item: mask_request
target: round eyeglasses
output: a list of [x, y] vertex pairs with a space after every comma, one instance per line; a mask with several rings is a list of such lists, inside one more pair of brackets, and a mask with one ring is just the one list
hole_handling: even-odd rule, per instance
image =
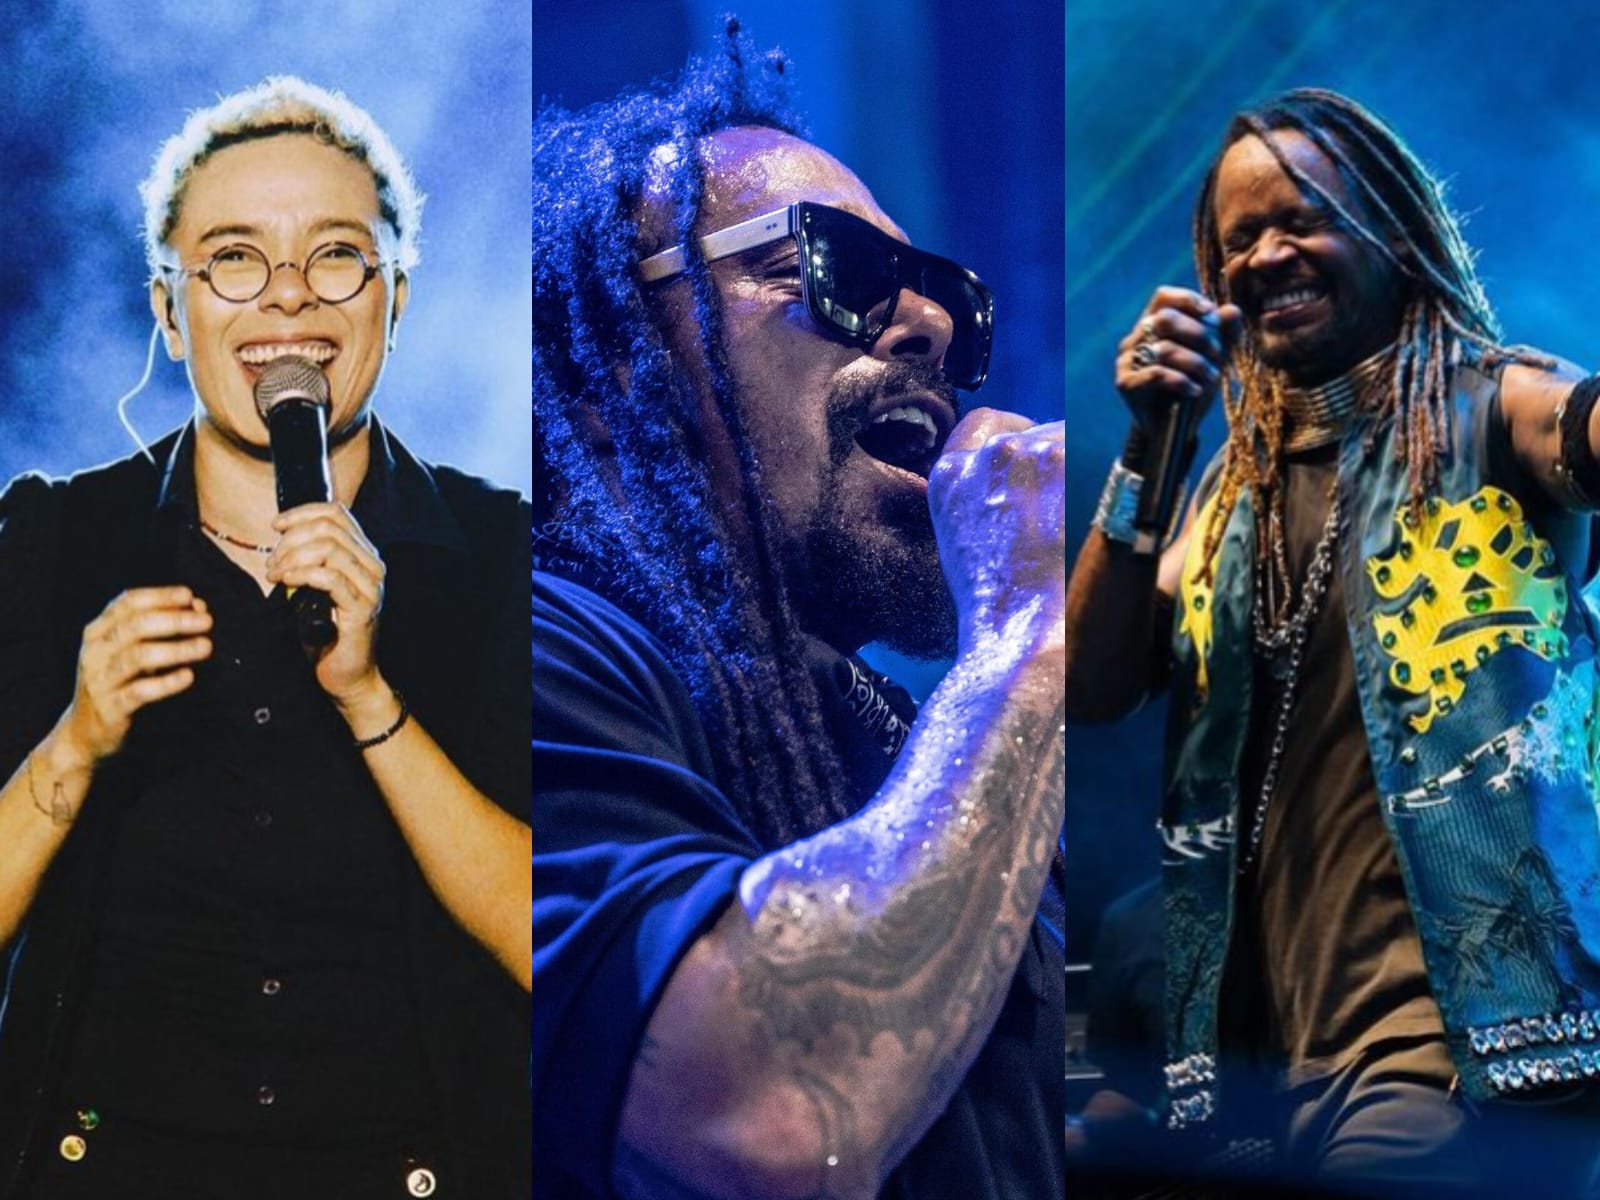
[[316, 249], [302, 265], [289, 261], [272, 264], [262, 250], [247, 244], [232, 244], [217, 250], [203, 267], [184, 267], [180, 264], [163, 264], [163, 269], [205, 281], [220, 299], [234, 303], [245, 303], [256, 299], [266, 290], [276, 270], [287, 266], [300, 271], [309, 289], [322, 301], [329, 304], [339, 304], [354, 298], [390, 259], [370, 263], [361, 249], [345, 243], [332, 243]]

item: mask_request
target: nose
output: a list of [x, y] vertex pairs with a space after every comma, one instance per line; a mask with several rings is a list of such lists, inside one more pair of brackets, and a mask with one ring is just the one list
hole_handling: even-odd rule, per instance
[[874, 343], [871, 352], [874, 357], [887, 361], [908, 357], [920, 357], [941, 366], [953, 336], [954, 328], [952, 318], [944, 308], [932, 300], [906, 288], [902, 288], [890, 323]]
[[1269, 268], [1291, 260], [1298, 254], [1298, 246], [1293, 239], [1276, 230], [1268, 229], [1263, 232], [1253, 247], [1248, 259], [1249, 265], [1255, 268]]
[[262, 309], [274, 308], [288, 314], [293, 314], [319, 303], [318, 299], [307, 283], [302, 266], [291, 261], [284, 261], [273, 266], [267, 285], [256, 301]]

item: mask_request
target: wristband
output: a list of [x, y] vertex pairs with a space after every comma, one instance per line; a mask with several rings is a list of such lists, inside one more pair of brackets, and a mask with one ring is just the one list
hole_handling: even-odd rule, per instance
[[1092, 524], [1112, 540], [1132, 546], [1138, 545], [1141, 540], [1134, 526], [1140, 492], [1144, 482], [1142, 476], [1129, 469], [1119, 460], [1113, 464], [1102, 492]]

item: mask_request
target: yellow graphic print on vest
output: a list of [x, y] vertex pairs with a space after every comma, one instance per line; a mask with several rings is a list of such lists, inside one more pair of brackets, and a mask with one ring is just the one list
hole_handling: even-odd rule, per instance
[[1197, 580], [1204, 562], [1204, 537], [1220, 492], [1218, 488], [1201, 507], [1196, 517], [1185, 553], [1178, 596], [1179, 612], [1178, 634], [1180, 638], [1188, 638], [1196, 653], [1196, 670], [1195, 683], [1198, 699], [1204, 700], [1209, 688], [1208, 661], [1213, 640], [1213, 612], [1214, 582]]
[[1435, 719], [1449, 714], [1463, 695], [1469, 675], [1500, 651], [1517, 646], [1552, 661], [1565, 656], [1568, 644], [1561, 630], [1567, 606], [1564, 578], [1551, 547], [1526, 523], [1519, 502], [1498, 488], [1485, 487], [1464, 501], [1449, 503], [1430, 497], [1419, 521], [1404, 504], [1394, 514], [1398, 543], [1391, 553], [1369, 557], [1365, 567], [1374, 589], [1383, 600], [1407, 599], [1372, 618], [1381, 648], [1393, 659], [1388, 680], [1403, 691], [1430, 697], [1428, 709], [1408, 720], [1414, 730], [1425, 733]]

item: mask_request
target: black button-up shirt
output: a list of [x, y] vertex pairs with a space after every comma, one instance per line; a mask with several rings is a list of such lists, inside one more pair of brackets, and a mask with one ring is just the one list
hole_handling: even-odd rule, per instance
[[[173, 582], [189, 585], [213, 613], [213, 655], [197, 669], [196, 682], [138, 745], [139, 767], [109, 866], [105, 911], [61, 1096], [67, 1108], [94, 1108], [109, 1122], [124, 1114], [183, 1133], [265, 1139], [401, 1138], [427, 1122], [415, 1013], [405, 982], [404, 844], [343, 723], [326, 698], [297, 639], [293, 614], [281, 586], [268, 596], [201, 531], [194, 516], [190, 442], [181, 443], [161, 506], [175, 541]], [[381, 457], [367, 496], [391, 484]], [[370, 506], [357, 496], [356, 519]]]
[[[156, 445], [154, 466], [135, 458], [60, 483], [25, 477], [0, 497], [0, 712], [0, 776], [9, 775], [67, 704], [83, 625], [122, 589], [184, 581], [206, 598], [216, 619], [213, 654], [187, 693], [140, 711], [124, 751], [106, 765], [0, 967], [0, 1194], [6, 1197], [23, 1140], [41, 1148], [51, 1113], [66, 1104], [94, 1107], [106, 1122], [126, 1107], [152, 1122], [261, 1142], [406, 1137], [420, 1120], [471, 1174], [465, 1195], [526, 1195], [528, 997], [448, 916], [430, 891], [296, 641], [283, 595], [266, 596], [196, 529], [190, 433]], [[374, 422], [370, 467], [351, 509], [389, 568], [378, 662], [449, 757], [486, 795], [524, 822], [529, 808], [528, 510], [525, 502], [452, 470], [420, 463]]]

